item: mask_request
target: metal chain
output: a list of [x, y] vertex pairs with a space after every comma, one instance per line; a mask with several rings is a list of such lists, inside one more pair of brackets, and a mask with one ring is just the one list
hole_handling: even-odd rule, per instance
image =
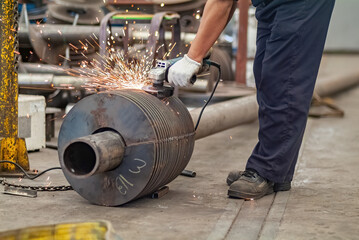
[[0, 180], [0, 183], [5, 186], [14, 187], [24, 189], [28, 189], [40, 191], [52, 191], [50, 192], [57, 191], [64, 191], [73, 190], [72, 186], [64, 186], [66, 185], [60, 186], [36, 186], [22, 185], [12, 184], [5, 181], [7, 180], [4, 179], [2, 180]]

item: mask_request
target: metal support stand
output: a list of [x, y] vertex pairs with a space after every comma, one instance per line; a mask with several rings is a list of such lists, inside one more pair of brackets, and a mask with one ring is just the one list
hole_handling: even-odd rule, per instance
[[[0, 72], [1, 76], [0, 87], [0, 138], [2, 138], [0, 145], [0, 160], [7, 160], [16, 162], [22, 166], [25, 170], [29, 170], [29, 164], [25, 140], [18, 137], [18, 80], [17, 67], [18, 43], [17, 39], [18, 23], [18, 5], [17, 0], [1, 0], [0, 19], [1, 19], [0, 26], [1, 30], [0, 41], [1, 48], [0, 61]], [[0, 164], [0, 172], [15, 172], [16, 168], [15, 165], [9, 163]]]
[[157, 199], [161, 198], [166, 195], [169, 191], [169, 187], [168, 186], [164, 186], [162, 187], [155, 192], [151, 194], [151, 198], [153, 199]]

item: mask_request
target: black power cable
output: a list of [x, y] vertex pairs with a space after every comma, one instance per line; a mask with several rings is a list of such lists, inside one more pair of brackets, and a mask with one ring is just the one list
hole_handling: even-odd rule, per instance
[[195, 131], [196, 131], [198, 127], [202, 116], [205, 109], [209, 103], [212, 99], [219, 83], [221, 78], [221, 68], [220, 64], [216, 63], [207, 59], [203, 61], [206, 62], [204, 63], [210, 66], [213, 66], [217, 68], [218, 68], [218, 78], [210, 96], [202, 108], [201, 112], [200, 113], [195, 127]]
[[10, 161], [5, 160], [1, 160], [0, 163], [0, 164], [3, 163], [8, 163], [13, 164], [17, 167], [23, 172], [25, 176], [31, 180], [33, 180], [39, 177], [45, 173], [52, 170], [58, 170], [62, 168], [60, 167], [53, 167], [45, 170], [41, 172], [34, 176], [30, 176], [18, 163]]

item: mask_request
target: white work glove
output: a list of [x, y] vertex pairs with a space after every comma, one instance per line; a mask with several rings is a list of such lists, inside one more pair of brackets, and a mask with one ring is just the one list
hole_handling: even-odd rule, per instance
[[195, 61], [190, 58], [189, 58], [186, 53], [183, 58], [170, 67], [168, 75], [168, 81], [171, 85], [184, 87], [189, 85], [191, 80], [192, 76], [198, 73], [202, 64]]

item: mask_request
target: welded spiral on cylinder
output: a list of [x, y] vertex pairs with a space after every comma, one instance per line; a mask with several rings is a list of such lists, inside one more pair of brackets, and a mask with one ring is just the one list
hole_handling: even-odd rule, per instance
[[[152, 193], [170, 182], [178, 176], [186, 166], [192, 154], [194, 145], [194, 128], [192, 119], [187, 109], [179, 99], [175, 97], [161, 100], [140, 90], [120, 90], [92, 95], [79, 102], [69, 113], [66, 117], [59, 134], [59, 154], [60, 162], [66, 177], [75, 190], [89, 201], [97, 204], [113, 206], [123, 204], [138, 198]], [[73, 166], [64, 153], [69, 152], [75, 153], [79, 143], [87, 143], [90, 148], [84, 147], [85, 151], [91, 156], [100, 156], [93, 153], [99, 149], [94, 142], [89, 142], [98, 132], [102, 132], [104, 137], [110, 132], [119, 138], [123, 139], [123, 145], [118, 147], [125, 149], [123, 154], [112, 154], [110, 158], [115, 160], [117, 166], [100, 173], [90, 169], [83, 174], [76, 174], [67, 166]], [[75, 154], [74, 161], [83, 163], [83, 159], [76, 160], [76, 156], [81, 156]], [[108, 157], [99, 157], [97, 161], [101, 161]], [[85, 164], [93, 167], [98, 163]]]

